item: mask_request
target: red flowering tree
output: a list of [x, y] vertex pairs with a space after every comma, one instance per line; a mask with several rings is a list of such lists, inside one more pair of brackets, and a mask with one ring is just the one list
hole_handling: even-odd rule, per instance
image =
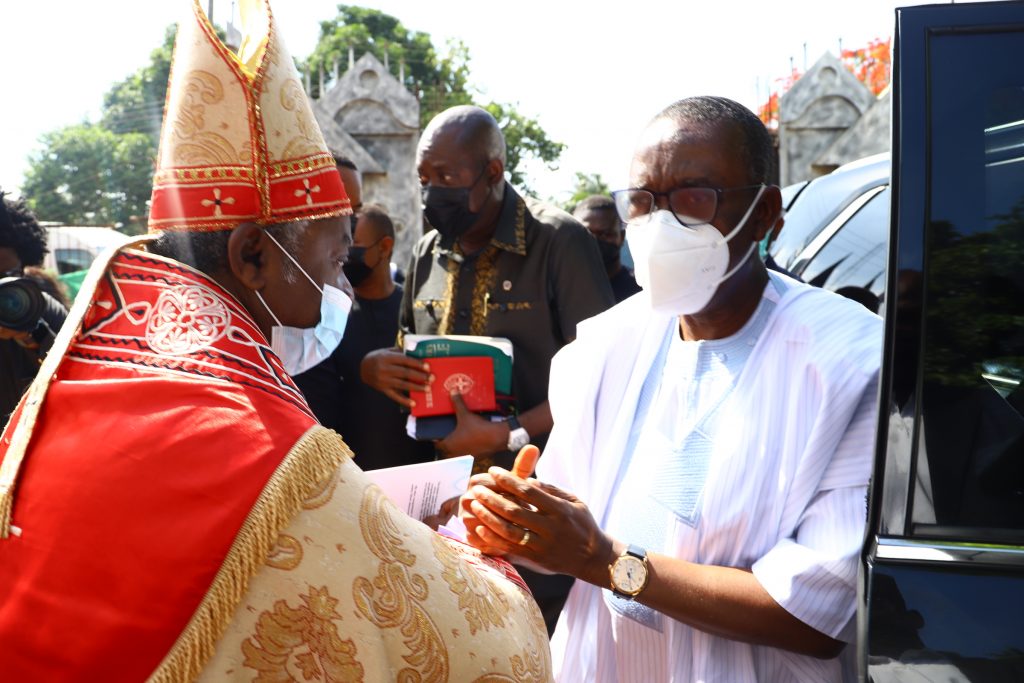
[[859, 49], [842, 51], [841, 60], [854, 74], [861, 81], [877, 96], [888, 86], [891, 80], [891, 37], [884, 40], [878, 39], [873, 40], [866, 46]]
[[[891, 80], [891, 38], [871, 40], [866, 47], [855, 49], [843, 49], [840, 58], [842, 63], [877, 96], [888, 86]], [[781, 98], [796, 82], [803, 74], [794, 68], [789, 75], [775, 80], [767, 101], [758, 108], [758, 114], [762, 121], [771, 129], [777, 129], [779, 124], [779, 103]]]

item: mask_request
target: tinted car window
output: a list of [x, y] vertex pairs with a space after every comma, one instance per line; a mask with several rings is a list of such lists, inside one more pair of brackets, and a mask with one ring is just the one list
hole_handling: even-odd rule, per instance
[[931, 42], [930, 60], [932, 97], [929, 109], [932, 137], [944, 143], [932, 146], [928, 233], [926, 245], [927, 278], [924, 284], [925, 327], [921, 393], [922, 421], [916, 463], [918, 473], [927, 472], [924, 489], [912, 498], [913, 534], [1024, 543], [1024, 327], [1024, 86], [1019, 61], [1004, 58], [1021, 50], [1021, 35], [993, 34], [936, 36]]
[[850, 218], [808, 263], [801, 273], [801, 277], [808, 283], [835, 291], [844, 288], [857, 288], [866, 290], [879, 300], [884, 292], [889, 224], [890, 191], [888, 187], [876, 194], [855, 214]]
[[57, 248], [54, 252], [55, 257], [59, 274], [65, 274], [71, 272], [87, 269], [95, 258], [93, 253], [86, 249], [68, 248]]

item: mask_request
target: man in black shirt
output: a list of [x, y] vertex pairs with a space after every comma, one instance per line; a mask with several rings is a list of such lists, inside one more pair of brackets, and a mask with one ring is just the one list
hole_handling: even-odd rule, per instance
[[[431, 227], [415, 247], [407, 277], [401, 313], [402, 333], [479, 335], [509, 338], [513, 346], [513, 389], [518, 416], [496, 423], [460, 409], [455, 430], [436, 444], [443, 455], [476, 455], [478, 469], [494, 461], [511, 466], [511, 454], [530, 441], [541, 446], [553, 422], [547, 402], [548, 372], [552, 356], [575, 337], [577, 323], [607, 309], [614, 301], [595, 241], [577, 221], [563, 211], [520, 196], [505, 180], [505, 141], [493, 116], [478, 107], [458, 106], [441, 113], [424, 129], [416, 155], [426, 217]], [[363, 363], [363, 379], [398, 402], [409, 406], [408, 390], [426, 388], [429, 375], [421, 362], [393, 349], [370, 353]]]
[[591, 195], [580, 202], [574, 210], [573, 214], [591, 233], [597, 239], [603, 262], [617, 303], [635, 294], [641, 290], [630, 271], [622, 265], [620, 256], [624, 238], [624, 231], [613, 201], [610, 197], [599, 195]]
[[405, 426], [407, 415], [399, 405], [364, 383], [360, 377], [360, 364], [364, 356], [373, 350], [393, 346], [397, 337], [402, 288], [393, 281], [390, 266], [395, 238], [393, 223], [381, 207], [371, 205], [363, 208], [356, 222], [345, 273], [356, 294], [342, 341], [328, 360], [294, 378], [320, 422], [341, 434], [355, 454], [355, 460], [364, 471], [433, 460], [433, 444], [415, 441], [406, 435]]

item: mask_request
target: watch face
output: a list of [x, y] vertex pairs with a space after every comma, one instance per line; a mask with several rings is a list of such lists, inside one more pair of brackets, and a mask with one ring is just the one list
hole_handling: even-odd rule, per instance
[[515, 430], [510, 434], [508, 447], [510, 451], [516, 451], [529, 443], [530, 438], [525, 429], [521, 428], [516, 430]]
[[613, 584], [618, 592], [629, 595], [634, 595], [640, 592], [646, 583], [647, 575], [647, 568], [644, 562], [638, 558], [631, 555], [623, 555], [617, 559], [612, 568], [611, 576]]

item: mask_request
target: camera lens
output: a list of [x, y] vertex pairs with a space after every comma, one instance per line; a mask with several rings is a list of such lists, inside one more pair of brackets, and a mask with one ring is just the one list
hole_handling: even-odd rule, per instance
[[21, 331], [31, 331], [35, 329], [45, 309], [45, 303], [39, 285], [30, 279], [17, 277], [0, 278], [0, 327]]

